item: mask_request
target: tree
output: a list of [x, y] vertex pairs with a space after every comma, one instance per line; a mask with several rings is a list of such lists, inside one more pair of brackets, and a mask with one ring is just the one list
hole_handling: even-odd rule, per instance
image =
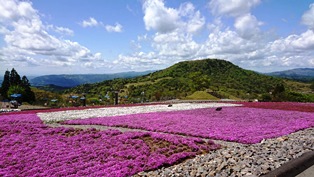
[[285, 87], [281, 82], [279, 85], [278, 83], [274, 89], [273, 94], [273, 101], [283, 101], [285, 98], [284, 99], [285, 95]]
[[21, 83], [21, 77], [20, 76], [14, 68], [12, 68], [10, 75], [10, 85], [20, 85]]
[[31, 102], [35, 101], [35, 95], [33, 91], [31, 89], [29, 81], [26, 76], [23, 76], [21, 81], [21, 85], [23, 89], [24, 87], [24, 91], [25, 91], [23, 96], [22, 96], [24, 101]]
[[22, 87], [18, 85], [14, 85], [10, 86], [10, 87], [7, 93], [8, 97], [10, 97], [10, 95], [18, 93], [23, 95], [22, 96], [25, 94], [25, 89]]
[[8, 98], [7, 93], [10, 87], [10, 72], [8, 71], [6, 71], [4, 77], [4, 79], [1, 86], [1, 94], [4, 99], [7, 99]]
[[6, 99], [10, 98], [10, 95], [16, 93], [22, 94], [22, 101], [27, 102], [31, 102], [35, 101], [35, 95], [33, 91], [31, 89], [29, 81], [26, 76], [23, 76], [22, 79], [15, 69], [14, 68], [10, 71], [12, 72], [7, 71], [5, 72], [4, 79], [2, 83], [1, 90], [1, 95], [2, 95], [4, 99]]

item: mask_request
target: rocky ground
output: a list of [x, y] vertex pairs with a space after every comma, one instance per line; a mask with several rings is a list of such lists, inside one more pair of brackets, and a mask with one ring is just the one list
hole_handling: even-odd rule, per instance
[[158, 169], [154, 171], [142, 172], [136, 175], [136, 177], [149, 176], [179, 176], [215, 176], [219, 177], [232, 176], [259, 176], [267, 173], [279, 167], [285, 163], [300, 156], [304, 153], [311, 151], [314, 151], [314, 127], [288, 135], [274, 139], [265, 140], [260, 143], [251, 145], [220, 141], [214, 141], [224, 146], [220, 149], [209, 153], [209, 154], [197, 156], [182, 163], [170, 167]]

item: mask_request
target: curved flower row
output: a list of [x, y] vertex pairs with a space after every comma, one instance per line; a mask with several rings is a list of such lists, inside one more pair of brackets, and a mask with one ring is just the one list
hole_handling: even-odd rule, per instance
[[165, 132], [170, 133], [217, 139], [230, 141], [234, 141], [242, 143], [257, 143], [264, 139], [277, 137], [291, 133], [296, 131], [314, 126], [314, 113], [293, 111], [269, 110], [253, 108], [237, 107], [228, 107], [218, 111], [207, 108], [181, 111], [177, 111], [153, 113], [147, 113], [128, 115], [86, 119], [80, 120], [70, 120], [65, 122], [65, 124], [89, 124], [111, 126], [116, 126], [143, 129], [151, 131]]
[[0, 116], [0, 176], [129, 176], [145, 170], [154, 169], [164, 165], [170, 165], [182, 159], [218, 148], [219, 146], [210, 141], [206, 143], [200, 139], [196, 138], [185, 138], [173, 135], [166, 135], [154, 133], [134, 132], [122, 132], [115, 130], [100, 131], [95, 129], [88, 129], [86, 130], [60, 127], [56, 128], [47, 127], [35, 114], [21, 114], [19, 115], [12, 115]]
[[101, 117], [108, 116], [125, 115], [142, 113], [155, 112], [161, 112], [179, 110], [186, 110], [204, 108], [222, 107], [229, 106], [241, 106], [241, 104], [219, 103], [212, 103], [196, 104], [186, 103], [182, 103], [180, 104], [173, 104], [170, 108], [169, 106], [164, 104], [158, 105], [133, 106], [131, 107], [111, 107], [95, 109], [76, 110], [68, 111], [51, 112], [45, 113], [38, 113], [38, 115], [43, 121], [48, 122], [55, 121], [59, 121], [75, 119], [82, 119], [94, 117]]

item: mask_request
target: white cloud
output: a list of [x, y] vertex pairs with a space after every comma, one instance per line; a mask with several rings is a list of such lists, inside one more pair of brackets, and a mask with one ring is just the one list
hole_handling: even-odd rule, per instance
[[163, 0], [148, 0], [144, 2], [143, 6], [144, 14], [145, 14], [143, 19], [144, 19], [145, 26], [147, 30], [155, 30], [159, 32], [164, 33], [170, 32], [174, 30], [178, 27], [178, 23], [179, 17], [178, 11], [172, 8], [166, 8]]
[[73, 30], [69, 29], [70, 28], [60, 27], [55, 27], [55, 31], [61, 34], [63, 34], [73, 36], [74, 34]]
[[133, 70], [142, 71], [154, 69], [158, 68], [159, 69], [163, 68], [168, 65], [164, 65], [167, 63], [165, 60], [159, 58], [159, 57], [156, 53], [152, 52], [147, 53], [141, 52], [137, 52], [130, 55], [119, 55], [117, 60], [113, 61], [113, 65], [112, 67], [113, 69], [122, 71], [127, 70]]
[[122, 32], [122, 30], [123, 26], [121, 24], [117, 23], [116, 22], [115, 26], [107, 25], [105, 27], [108, 32]]
[[260, 26], [264, 23], [259, 22], [256, 17], [250, 14], [246, 14], [242, 16], [240, 16], [237, 18], [236, 18], [234, 26], [236, 30], [240, 35], [242, 37], [248, 39], [255, 36], [256, 34], [257, 36], [260, 32], [259, 26]]
[[65, 27], [61, 27], [52, 25], [47, 25], [46, 28], [46, 30], [51, 30], [59, 34], [64, 35], [72, 36], [74, 35], [74, 31], [70, 29]]
[[303, 14], [302, 19], [302, 23], [306, 25], [311, 29], [314, 30], [314, 3], [309, 6], [310, 9]]
[[91, 17], [87, 20], [82, 20], [84, 21], [80, 24], [84, 27], [94, 27], [99, 25], [100, 24], [95, 18]]
[[[150, 12], [147, 11], [148, 5], [144, 3], [143, 7], [146, 29], [157, 31], [152, 37], [147, 36], [144, 38], [151, 38], [152, 48], [157, 57], [169, 65], [182, 60], [188, 60], [200, 58], [217, 58], [229, 60], [245, 68], [254, 68], [260, 71], [282, 67], [303, 66], [314, 66], [313, 61], [314, 37], [313, 31], [309, 30], [303, 33], [291, 35], [286, 38], [277, 39], [267, 36], [270, 32], [261, 31], [260, 26], [264, 24], [251, 14], [251, 9], [262, 2], [259, 0], [235, 0], [229, 1], [217, 0], [213, 0], [208, 4], [212, 12], [216, 17], [211, 24], [208, 24], [209, 34], [206, 42], [197, 42], [194, 38], [194, 33], [202, 28], [205, 24], [205, 19], [199, 11], [197, 11], [192, 3], [183, 3], [178, 9], [166, 7], [163, 1], [154, 2], [160, 6], [150, 4]], [[166, 23], [155, 19], [162, 19], [165, 14], [169, 16], [174, 13], [177, 21], [172, 23], [169, 29], [161, 28]], [[312, 13], [312, 4], [309, 10], [303, 15], [302, 22], [311, 27], [312, 16], [307, 14]], [[234, 18], [234, 30], [224, 24], [222, 20], [223, 16]], [[138, 62], [142, 67], [150, 64], [143, 62], [139, 62], [145, 54], [131, 57], [133, 62]], [[162, 8], [164, 12], [171, 11], [162, 15], [157, 12], [162, 12]], [[145, 57], [145, 61], [148, 62], [151, 58]], [[150, 14], [149, 18], [145, 19], [146, 14]]]
[[222, 0], [211, 0], [209, 3], [209, 7], [212, 13], [213, 14], [219, 16], [223, 16], [223, 15], [235, 17], [241, 16], [250, 12], [251, 8], [252, 8], [258, 5], [261, 1], [262, 0], [228, 0], [230, 1]]
[[[94, 54], [87, 48], [79, 44], [79, 43], [68, 40], [64, 40], [50, 34], [46, 31], [51, 29], [57, 32], [65, 34], [73, 34], [73, 31], [64, 27], [56, 27], [52, 25], [43, 25], [37, 11], [32, 6], [31, 2], [26, 1], [4, 0], [0, 0], [0, 9], [5, 13], [0, 13], [0, 24], [2, 28], [1, 32], [4, 37], [5, 46], [1, 50], [4, 54], [5, 60], [18, 66], [24, 65], [25, 62], [32, 66], [47, 66], [51, 67], [56, 66], [68, 66], [78, 64], [81, 62], [90, 61], [98, 61], [100, 57], [100, 54]], [[20, 59], [24, 59], [23, 62], [19, 62]]]
[[273, 41], [275, 42], [270, 43], [270, 47], [275, 53], [275, 51], [286, 52], [296, 52], [305, 51], [310, 50], [308, 51], [314, 50], [314, 32], [311, 30], [307, 30], [307, 31], [299, 35], [291, 35], [285, 38], [280, 39]]
[[172, 8], [166, 7], [163, 0], [149, 0], [145, 1], [143, 5], [144, 17], [143, 19], [145, 24], [146, 30], [154, 30], [160, 34], [166, 33], [170, 33], [178, 30], [184, 32], [191, 33], [195, 33], [201, 30], [205, 24], [205, 17], [203, 17], [199, 11], [195, 11], [195, 6], [191, 3], [185, 3], [181, 4], [179, 8]]
[[172, 60], [175, 60], [180, 61], [180, 60], [189, 58], [190, 59], [195, 57], [198, 51], [199, 47], [199, 46], [193, 39], [191, 35], [185, 35], [184, 33], [176, 32], [171, 32], [173, 33], [163, 34], [156, 33], [153, 39], [153, 45], [154, 49], [159, 52], [157, 53], [161, 56], [167, 56], [168, 58], [172, 58]]

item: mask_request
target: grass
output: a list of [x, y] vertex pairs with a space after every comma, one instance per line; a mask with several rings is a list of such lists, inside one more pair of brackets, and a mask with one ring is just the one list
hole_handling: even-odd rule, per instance
[[127, 88], [132, 85], [135, 86], [139, 86], [143, 85], [150, 84], [158, 82], [162, 80], [168, 79], [172, 79], [172, 77], [165, 77], [163, 78], [162, 78], [152, 81], [138, 82], [134, 83], [130, 83], [126, 84], [126, 86]]
[[191, 95], [190, 95], [183, 99], [194, 100], [219, 100], [219, 98], [215, 97], [212, 95], [204, 91], [197, 91], [195, 92]]
[[312, 84], [299, 82], [289, 80], [285, 80], [285, 82], [288, 86], [288, 88], [294, 91], [295, 91], [303, 93], [307, 93], [311, 92], [310, 85]]

